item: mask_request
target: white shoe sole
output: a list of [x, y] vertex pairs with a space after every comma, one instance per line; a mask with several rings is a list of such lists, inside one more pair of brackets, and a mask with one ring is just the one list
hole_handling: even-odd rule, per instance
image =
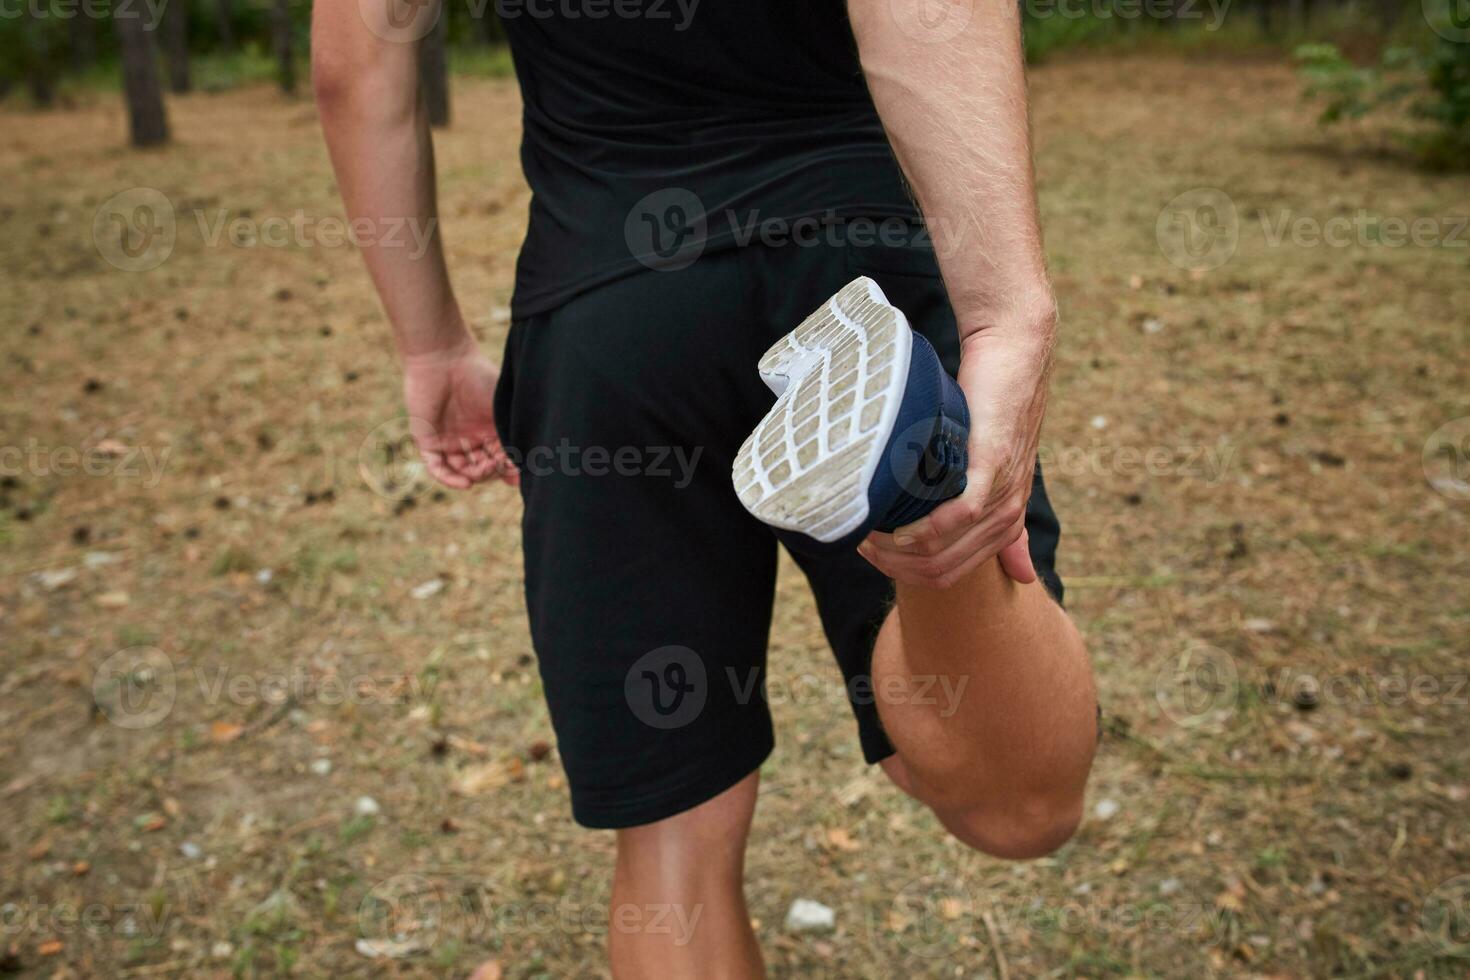
[[738, 450], [732, 473], [737, 495], [747, 510], [765, 523], [830, 544], [859, 528], [869, 518], [868, 489], [895, 424], [909, 370], [913, 337], [904, 314], [890, 304], [874, 280], [862, 276], [847, 285], [776, 344], [761, 358], [758, 371], [779, 400]]

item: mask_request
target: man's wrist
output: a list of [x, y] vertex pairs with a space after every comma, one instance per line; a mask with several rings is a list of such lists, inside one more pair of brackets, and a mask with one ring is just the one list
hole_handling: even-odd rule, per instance
[[1012, 342], [1033, 342], [1049, 348], [1055, 338], [1058, 320], [1057, 304], [1049, 288], [1044, 286], [1006, 297], [1005, 302], [988, 302], [982, 305], [956, 306], [956, 318], [962, 342], [976, 337], [1000, 335]]
[[459, 311], [455, 309], [441, 317], [434, 317], [422, 326], [400, 328], [396, 332], [398, 352], [405, 366], [454, 359], [477, 349], [477, 343]]

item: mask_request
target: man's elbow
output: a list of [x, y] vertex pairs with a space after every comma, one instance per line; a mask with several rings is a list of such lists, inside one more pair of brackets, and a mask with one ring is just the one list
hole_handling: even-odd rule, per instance
[[1074, 836], [1082, 820], [1083, 800], [1079, 793], [1075, 798], [1063, 800], [1041, 797], [1015, 801], [1003, 806], [988, 806], [950, 815], [940, 814], [940, 818], [948, 830], [961, 842], [991, 856], [1008, 860], [1032, 860], [1054, 853]]
[[314, 97], [317, 104], [322, 110], [335, 109], [349, 102], [360, 85], [360, 75], [345, 59], [314, 51], [311, 63], [311, 80]]

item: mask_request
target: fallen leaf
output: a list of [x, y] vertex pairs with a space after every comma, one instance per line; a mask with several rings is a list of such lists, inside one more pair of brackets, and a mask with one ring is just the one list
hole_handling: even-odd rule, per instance
[[214, 721], [210, 727], [210, 739], [217, 743], [227, 743], [238, 739], [244, 732], [243, 726], [236, 723], [221, 721]]
[[500, 980], [503, 976], [503, 969], [497, 960], [487, 960], [480, 964], [471, 975], [470, 980]]
[[858, 844], [852, 840], [850, 833], [845, 828], [830, 828], [825, 835], [829, 845], [840, 851], [854, 851], [858, 849]]
[[50, 940], [39, 945], [37, 950], [38, 954], [45, 957], [55, 956], [62, 952], [64, 948], [64, 944], [59, 940]]

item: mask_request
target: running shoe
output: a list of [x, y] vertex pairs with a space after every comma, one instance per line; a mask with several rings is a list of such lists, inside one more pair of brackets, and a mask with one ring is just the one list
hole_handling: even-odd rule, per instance
[[815, 542], [808, 550], [825, 551], [854, 546], [872, 530], [891, 531], [921, 518], [965, 489], [969, 416], [963, 392], [944, 370], [930, 342], [918, 334], [872, 279], [862, 276], [847, 285], [766, 352], [757, 369], [778, 400], [740, 448], [731, 471], [738, 497], [749, 512], [775, 529], [803, 536], [798, 545]]

